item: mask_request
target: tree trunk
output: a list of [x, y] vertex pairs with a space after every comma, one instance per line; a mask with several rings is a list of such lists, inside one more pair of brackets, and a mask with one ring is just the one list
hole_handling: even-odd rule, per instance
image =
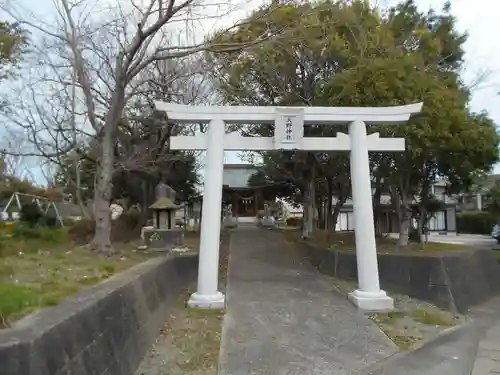
[[346, 198], [342, 198], [338, 200], [337, 201], [333, 209], [333, 211], [331, 221], [331, 229], [332, 233], [335, 233], [336, 231], [336, 225], [338, 221], [338, 216], [339, 218], [340, 211], [344, 204], [346, 200]]
[[325, 229], [324, 209], [324, 206], [322, 202], [317, 202], [316, 206], [317, 216], [317, 222], [316, 224], [317, 228], [321, 229]]
[[149, 181], [146, 179], [144, 179], [141, 185], [142, 195], [140, 207], [140, 222], [146, 226], [149, 218], [149, 210], [148, 208], [150, 200], [149, 198], [151, 194], [150, 195], [150, 190], [151, 190]]
[[335, 230], [335, 222], [332, 229], [332, 222], [333, 216], [332, 218], [333, 210], [333, 189], [332, 184], [330, 179], [328, 178], [326, 182], [327, 182], [327, 199], [326, 220], [326, 229], [329, 231], [333, 229], [334, 232]]
[[104, 254], [112, 254], [114, 251], [111, 241], [111, 217], [110, 206], [112, 195], [112, 180], [114, 169], [114, 138], [115, 128], [122, 115], [124, 104], [124, 98], [125, 94], [124, 85], [119, 85], [124, 81], [125, 77], [117, 76], [117, 84], [112, 97], [110, 109], [106, 116], [106, 120], [99, 139], [100, 143], [100, 158], [97, 169], [94, 199], [95, 232], [91, 247], [98, 252]]
[[73, 167], [75, 168], [76, 180], [76, 186], [75, 193], [77, 202], [80, 208], [81, 213], [86, 219], [90, 219], [90, 216], [86, 208], [82, 198], [81, 191], [81, 174], [80, 157], [78, 153], [77, 141], [76, 120], [76, 88], [77, 74], [76, 69], [73, 68], [72, 80], [71, 107], [72, 140], [73, 144], [73, 154], [74, 152]]
[[419, 237], [418, 236], [422, 249], [425, 246], [424, 235], [423, 231], [424, 227], [427, 223], [427, 218], [428, 214], [427, 209], [429, 200], [431, 186], [430, 179], [426, 178], [423, 182], [422, 187], [420, 194], [420, 202], [418, 206], [419, 216], [417, 226]]
[[90, 216], [86, 208], [82, 198], [81, 189], [81, 178], [80, 163], [80, 159], [77, 153], [75, 151], [75, 156], [74, 161], [76, 177], [76, 186], [75, 193], [77, 204], [79, 205], [82, 216], [86, 218], [86, 219], [90, 219]]
[[407, 199], [403, 199], [395, 190], [397, 189], [390, 189], [391, 194], [391, 198], [398, 218], [399, 224], [399, 231], [398, 246], [404, 247], [408, 246], [409, 237], [410, 219], [408, 210]]
[[330, 216], [329, 221], [328, 237], [328, 241], [331, 241], [336, 232], [336, 226], [340, 212], [341, 207], [342, 207], [345, 202], [345, 198], [337, 200], [337, 201]]
[[417, 228], [419, 236], [418, 235], [419, 243], [420, 243], [422, 248], [425, 246], [424, 235], [423, 231], [426, 220], [427, 213], [426, 212], [422, 207], [419, 210], [419, 217], [417, 223]]
[[375, 184], [375, 189], [373, 197], [373, 201], [374, 223], [374, 227], [376, 236], [381, 236], [382, 232], [380, 223], [381, 211], [381, 200], [382, 192], [381, 179], [378, 175]]
[[312, 177], [307, 184], [306, 187], [304, 203], [304, 222], [302, 234], [302, 238], [311, 238], [312, 236], [314, 225], [313, 226], [314, 220], [314, 206], [315, 198], [314, 200], [315, 194], [315, 182]]
[[100, 253], [109, 254], [114, 252], [111, 242], [110, 233], [111, 235], [111, 222], [110, 207], [112, 188], [112, 180], [114, 156], [112, 137], [106, 130], [101, 142], [101, 155], [96, 176], [96, 183], [94, 199], [95, 234], [91, 247]]
[[403, 219], [400, 219], [399, 224], [399, 231], [398, 246], [403, 247], [404, 247], [408, 246], [409, 236], [410, 220], [408, 216], [408, 214], [403, 214]]

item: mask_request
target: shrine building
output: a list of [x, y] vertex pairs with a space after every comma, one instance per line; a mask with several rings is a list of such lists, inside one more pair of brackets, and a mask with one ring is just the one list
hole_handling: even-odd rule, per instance
[[238, 218], [238, 222], [254, 222], [255, 218], [260, 210], [264, 210], [264, 203], [270, 201], [275, 201], [275, 190], [272, 185], [252, 187], [248, 184], [249, 178], [259, 170], [257, 166], [249, 164], [225, 164], [223, 171], [223, 201], [226, 206], [231, 204], [233, 216]]

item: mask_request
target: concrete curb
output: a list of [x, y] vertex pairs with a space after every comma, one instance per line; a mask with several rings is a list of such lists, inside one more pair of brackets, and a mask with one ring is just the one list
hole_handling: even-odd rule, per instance
[[423, 348], [424, 347], [433, 343], [444, 337], [452, 334], [460, 330], [465, 329], [471, 326], [474, 322], [470, 319], [465, 322], [459, 325], [454, 326], [446, 329], [438, 333], [429, 339], [425, 341], [420, 342], [414, 345], [410, 348], [406, 350], [402, 350], [390, 356], [364, 368], [351, 373], [351, 375], [382, 375], [381, 371], [382, 371], [387, 364], [396, 361], [400, 360]]
[[150, 347], [154, 343], [158, 333], [179, 295], [189, 283], [195, 280], [198, 256], [180, 254], [152, 258], [118, 274], [98, 284], [89, 287], [65, 299], [57, 306], [40, 310], [20, 320], [11, 328], [0, 331], [0, 371], [2, 375], [82, 374], [133, 375]]
[[[223, 318], [221, 324], [221, 336], [219, 346], [219, 356], [217, 361], [217, 365], [215, 373], [217, 375], [220, 373], [221, 367], [221, 356], [223, 347], [225, 344], [227, 333], [226, 334], [229, 317], [228, 305], [229, 295], [228, 295], [230, 280], [231, 264], [232, 252], [231, 252], [233, 237], [231, 233], [228, 233], [228, 246], [227, 265], [225, 285], [224, 290], [225, 298], [225, 302]], [[229, 231], [233, 233], [233, 230]]]

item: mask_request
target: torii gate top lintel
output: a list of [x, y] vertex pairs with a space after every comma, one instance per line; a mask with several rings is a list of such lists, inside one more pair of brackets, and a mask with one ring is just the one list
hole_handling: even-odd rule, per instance
[[304, 124], [343, 124], [355, 121], [362, 121], [368, 125], [391, 123], [403, 123], [409, 120], [410, 116], [421, 111], [423, 102], [400, 106], [384, 107], [294, 107], [258, 106], [195, 106], [155, 101], [155, 106], [158, 111], [166, 112], [169, 118], [176, 121], [185, 123], [196, 122], [207, 123], [216, 118], [231, 123], [241, 123], [248, 124], [252, 123], [267, 124], [273, 124], [276, 118], [276, 114], [280, 112], [287, 112], [302, 113]]

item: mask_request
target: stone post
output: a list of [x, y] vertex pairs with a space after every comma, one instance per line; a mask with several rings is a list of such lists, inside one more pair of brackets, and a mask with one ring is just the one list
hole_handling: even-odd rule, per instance
[[349, 126], [349, 131], [351, 147], [350, 162], [354, 216], [355, 236], [358, 276], [358, 289], [349, 294], [349, 298], [359, 309], [370, 311], [380, 311], [393, 309], [393, 300], [380, 288], [377, 258], [372, 200], [371, 175], [369, 165], [366, 125], [361, 121], [354, 121]]

